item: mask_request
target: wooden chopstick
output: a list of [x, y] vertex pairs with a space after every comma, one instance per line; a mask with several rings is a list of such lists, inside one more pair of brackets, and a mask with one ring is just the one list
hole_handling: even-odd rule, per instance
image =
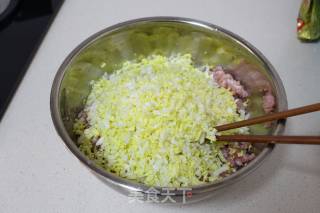
[[320, 145], [320, 136], [279, 136], [259, 135], [222, 135], [220, 136], [216, 136], [217, 140], [218, 141], [239, 142], [261, 143], [269, 143], [288, 144], [316, 144]]
[[289, 117], [308, 113], [318, 111], [320, 110], [320, 103], [316, 103], [316, 104], [309, 105], [285, 111], [279, 112], [274, 113], [245, 120], [233, 123], [223, 125], [219, 126], [216, 126], [215, 129], [219, 131], [223, 131], [236, 128], [253, 125], [255, 124], [262, 123], [275, 120], [283, 119]]

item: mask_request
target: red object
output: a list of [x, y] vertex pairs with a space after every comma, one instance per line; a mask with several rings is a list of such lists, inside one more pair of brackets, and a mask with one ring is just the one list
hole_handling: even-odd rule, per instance
[[304, 22], [302, 19], [298, 18], [297, 21], [297, 31], [300, 31], [303, 27], [305, 23]]
[[186, 193], [187, 197], [190, 198], [192, 197], [192, 192], [190, 191]]

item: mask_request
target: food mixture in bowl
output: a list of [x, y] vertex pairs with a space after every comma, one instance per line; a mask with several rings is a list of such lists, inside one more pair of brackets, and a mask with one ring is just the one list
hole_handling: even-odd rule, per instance
[[78, 138], [78, 144], [81, 151], [97, 164], [106, 170], [125, 178], [134, 180], [152, 186], [169, 187], [192, 186], [215, 181], [231, 174], [255, 158], [252, 144], [241, 142], [234, 143], [216, 142], [216, 134], [249, 134], [249, 129], [245, 127], [218, 133], [214, 128], [215, 126], [242, 120], [248, 117], [246, 109], [248, 93], [238, 80], [237, 81], [220, 66], [212, 68], [208, 66], [196, 67], [192, 61], [190, 54], [167, 57], [155, 55], [135, 61], [128, 61], [112, 74], [104, 74], [99, 80], [91, 82], [92, 89], [86, 101], [84, 109], [80, 112], [74, 124], [74, 131]]

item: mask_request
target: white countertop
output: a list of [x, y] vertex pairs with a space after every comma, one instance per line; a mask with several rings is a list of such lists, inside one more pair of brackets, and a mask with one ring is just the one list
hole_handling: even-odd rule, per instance
[[[72, 156], [63, 144], [55, 131], [50, 117], [49, 96], [52, 81], [59, 66], [70, 51], [86, 38], [101, 29], [125, 20], [148, 16], [179, 16], [199, 19], [219, 25], [241, 36], [260, 49], [275, 67], [283, 81], [288, 97], [289, 107], [295, 107], [320, 101], [320, 43], [302, 43], [297, 40], [295, 32], [296, 19], [301, 0], [265, 1], [243, 0], [239, 1], [223, 0], [163, 0], [159, 1], [141, 0], [130, 1], [120, 0], [67, 0], [63, 6], [32, 63], [0, 125], [0, 212], [128, 212], [190, 212], [194, 211], [209, 212], [235, 212], [239, 213], [256, 212], [264, 213], [275, 212], [288, 212], [292, 213], [309, 212], [320, 212], [320, 146], [302, 145], [286, 145], [278, 146], [270, 158], [255, 172], [239, 183], [228, 188], [213, 198], [200, 203], [186, 206], [162, 206], [136, 203], [128, 204], [128, 198], [112, 190], [97, 179]], [[320, 112], [289, 119], [286, 132], [287, 135], [299, 134], [303, 135], [320, 133]]]

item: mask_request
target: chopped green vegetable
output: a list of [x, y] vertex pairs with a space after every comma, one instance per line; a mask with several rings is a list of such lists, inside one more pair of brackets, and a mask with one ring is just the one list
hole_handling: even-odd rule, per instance
[[[112, 74], [106, 74], [97, 81], [92, 83], [92, 90], [87, 100], [85, 109], [87, 125], [83, 124], [85, 119], [78, 119], [74, 126], [74, 131], [80, 135], [79, 139], [80, 149], [98, 164], [109, 171], [114, 172], [120, 176], [154, 186], [170, 186], [174, 187], [198, 185], [202, 183], [219, 179], [221, 173], [231, 168], [221, 157], [221, 143], [214, 143], [216, 132], [214, 126], [245, 119], [237, 111], [236, 102], [230, 91], [217, 85], [213, 80], [210, 72], [202, 72], [192, 64], [191, 55], [187, 54], [168, 57], [154, 55], [137, 62], [133, 61], [124, 62], [123, 67]], [[243, 133], [248, 132], [246, 128], [231, 130], [227, 133]]]

